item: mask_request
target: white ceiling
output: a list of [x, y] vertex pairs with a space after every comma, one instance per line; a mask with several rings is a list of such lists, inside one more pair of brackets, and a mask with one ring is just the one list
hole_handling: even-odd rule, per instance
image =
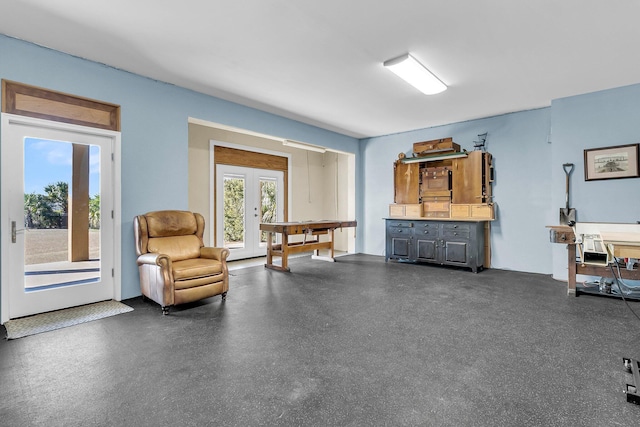
[[[376, 136], [546, 106], [554, 99], [640, 82], [640, 0], [447, 0], [179, 0], [112, 0], [99, 2], [83, 0], [0, 0], [0, 33], [156, 79], [356, 137]], [[384, 68], [381, 63], [409, 51], [450, 87], [446, 92], [432, 96], [425, 96]]]

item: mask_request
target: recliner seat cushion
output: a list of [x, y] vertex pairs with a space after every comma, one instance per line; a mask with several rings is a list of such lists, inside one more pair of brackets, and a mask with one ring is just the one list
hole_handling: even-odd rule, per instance
[[173, 262], [172, 266], [174, 281], [186, 280], [201, 277], [214, 276], [222, 273], [222, 263], [217, 260], [202, 258], [196, 258], [194, 259], [187, 259], [180, 261]]

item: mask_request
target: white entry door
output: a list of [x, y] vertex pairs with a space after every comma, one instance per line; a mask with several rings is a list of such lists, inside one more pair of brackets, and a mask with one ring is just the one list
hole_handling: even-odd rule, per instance
[[[120, 133], [12, 115], [2, 114], [2, 192], [1, 196], [2, 222], [2, 322], [14, 318], [115, 298], [114, 273], [114, 164], [112, 155]], [[89, 189], [89, 206], [74, 206], [89, 215], [88, 227], [73, 232], [76, 240], [86, 240], [86, 245], [72, 245], [86, 248], [86, 258], [74, 259], [70, 255], [71, 226], [69, 222], [70, 196], [78, 181]], [[72, 163], [73, 150], [82, 152], [81, 160], [85, 173], [74, 173]]]
[[218, 164], [216, 168], [216, 204], [217, 208], [216, 217], [216, 245], [228, 247], [230, 251], [229, 261], [266, 255], [266, 233], [260, 232], [259, 227], [260, 222], [275, 222], [282, 221], [284, 217], [284, 175], [282, 171], [267, 170]]

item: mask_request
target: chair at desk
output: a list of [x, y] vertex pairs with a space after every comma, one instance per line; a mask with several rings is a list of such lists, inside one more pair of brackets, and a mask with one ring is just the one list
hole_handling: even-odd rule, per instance
[[134, 230], [136, 243], [137, 263], [139, 267], [141, 293], [146, 297], [161, 305], [163, 314], [168, 314], [170, 306], [188, 303], [221, 294], [224, 302], [229, 286], [226, 260], [230, 253], [227, 248], [205, 247], [202, 239], [204, 231], [204, 219], [202, 215], [186, 211], [166, 210], [147, 213], [134, 217]]

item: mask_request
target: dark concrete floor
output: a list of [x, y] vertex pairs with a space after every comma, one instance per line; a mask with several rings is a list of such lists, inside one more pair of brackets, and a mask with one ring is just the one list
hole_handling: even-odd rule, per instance
[[[386, 263], [382, 257], [350, 255], [333, 264], [302, 258], [293, 260], [291, 274], [256, 267], [232, 272], [227, 302], [222, 303], [220, 296], [174, 310], [170, 316], [163, 317], [159, 306], [138, 298], [126, 301], [135, 311], [94, 322], [11, 341], [0, 341], [0, 426], [129, 426], [133, 425], [230, 426], [627, 426], [640, 424], [640, 407], [627, 402], [622, 390], [631, 377], [623, 370], [622, 357], [640, 358], [639, 322], [621, 300], [594, 296], [567, 297], [565, 285], [543, 275], [495, 270], [474, 274], [469, 271], [425, 265]], [[640, 302], [630, 305], [640, 312]]]

